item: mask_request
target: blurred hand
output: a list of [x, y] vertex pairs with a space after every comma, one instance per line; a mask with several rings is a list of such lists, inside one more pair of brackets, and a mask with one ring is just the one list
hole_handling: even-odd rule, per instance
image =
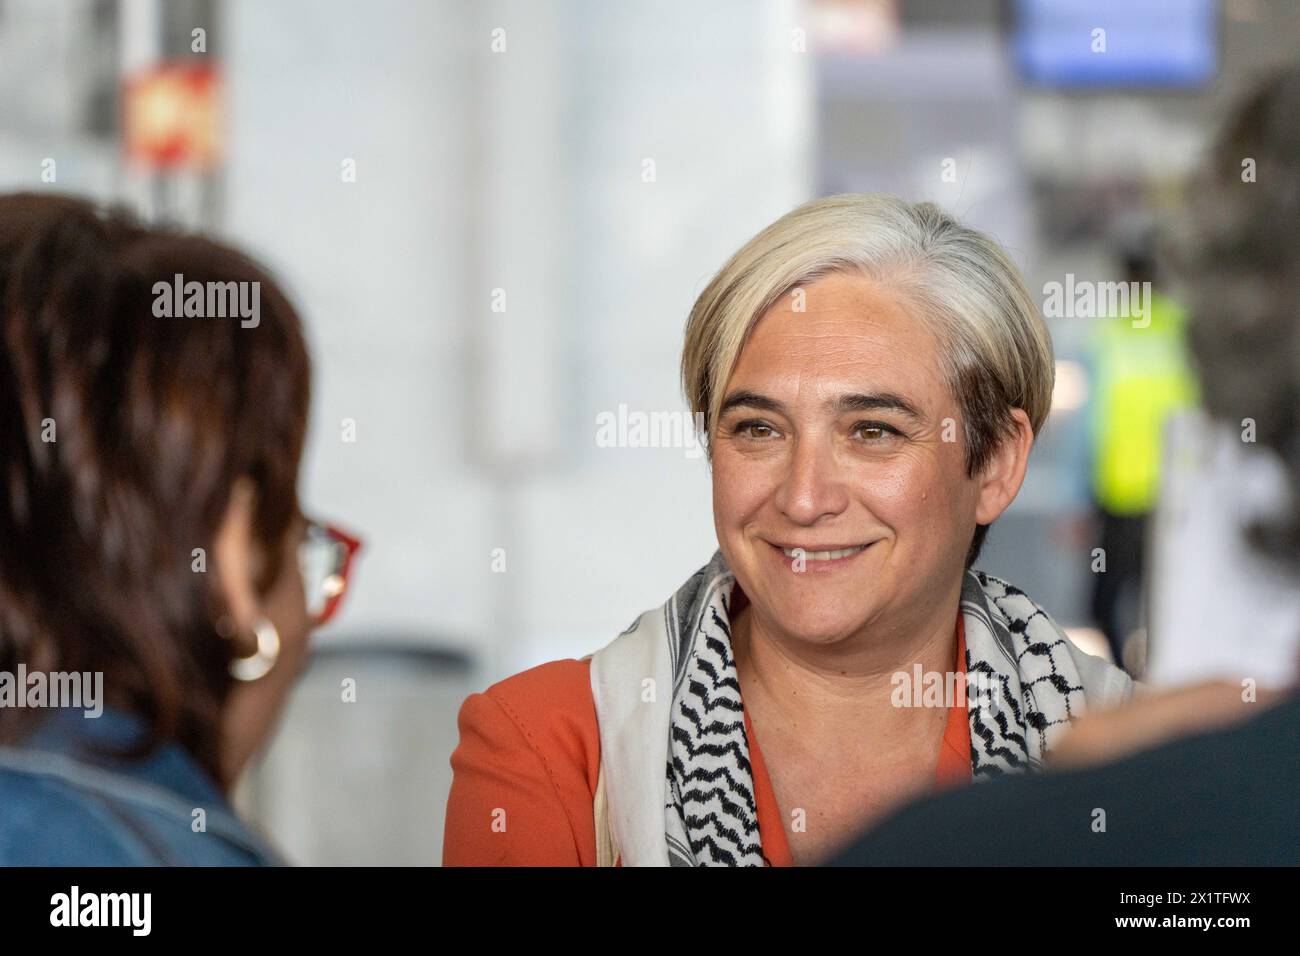
[[1178, 738], [1229, 726], [1253, 716], [1285, 697], [1285, 691], [1256, 689], [1253, 702], [1242, 700], [1246, 692], [1240, 683], [1225, 680], [1206, 682], [1168, 690], [1139, 693], [1126, 705], [1109, 710], [1086, 714], [1075, 722], [1059, 744], [1046, 755], [1045, 764], [1054, 769], [1068, 769], [1109, 762]]

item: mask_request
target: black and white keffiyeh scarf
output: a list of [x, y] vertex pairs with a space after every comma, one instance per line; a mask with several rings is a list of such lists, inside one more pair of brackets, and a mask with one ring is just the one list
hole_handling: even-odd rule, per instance
[[[619, 640], [666, 641], [672, 691], [667, 713], [658, 719], [637, 716], [653, 737], [667, 717], [666, 779], [662, 834], [667, 846], [667, 861], [660, 852], [637, 854], [638, 822], [630, 798], [615, 808], [615, 826], [624, 845], [624, 865], [656, 862], [679, 866], [764, 866], [736, 663], [731, 653], [729, 606], [736, 580], [719, 552], [661, 608], [643, 615]], [[1066, 724], [1085, 709], [1087, 698], [1123, 699], [1131, 686], [1118, 669], [1078, 651], [1043, 609], [1010, 584], [977, 571], [966, 572], [961, 595], [968, 675], [977, 675], [989, 692], [980, 704], [969, 705], [972, 772], [976, 780], [1036, 767]], [[618, 725], [612, 707], [600, 717], [617, 725], [602, 727], [602, 742], [606, 749], [635, 746], [635, 735]], [[642, 655], [642, 673], [655, 671]], [[606, 664], [605, 682], [614, 670]]]

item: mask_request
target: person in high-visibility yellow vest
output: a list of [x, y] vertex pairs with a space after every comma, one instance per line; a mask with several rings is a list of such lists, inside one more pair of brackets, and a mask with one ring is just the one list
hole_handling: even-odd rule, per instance
[[1130, 292], [1128, 313], [1099, 319], [1089, 342], [1093, 387], [1090, 423], [1091, 485], [1100, 520], [1105, 570], [1096, 572], [1092, 604], [1093, 617], [1106, 636], [1116, 663], [1124, 667], [1124, 640], [1138, 622], [1136, 614], [1124, 612], [1141, 602], [1146, 520], [1159, 493], [1164, 424], [1172, 413], [1199, 403], [1199, 391], [1188, 361], [1185, 339], [1186, 313], [1180, 304], [1152, 289], [1150, 260], [1143, 254], [1131, 253], [1126, 262]]

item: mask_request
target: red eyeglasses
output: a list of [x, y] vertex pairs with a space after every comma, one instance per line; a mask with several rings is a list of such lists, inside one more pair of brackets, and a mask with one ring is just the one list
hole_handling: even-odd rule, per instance
[[333, 526], [309, 520], [299, 550], [299, 561], [305, 592], [307, 610], [316, 626], [323, 625], [335, 615], [346, 592], [354, 557], [361, 547], [362, 541]]

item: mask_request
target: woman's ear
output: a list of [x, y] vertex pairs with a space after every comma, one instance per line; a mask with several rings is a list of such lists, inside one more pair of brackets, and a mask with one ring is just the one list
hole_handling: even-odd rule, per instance
[[979, 492], [976, 511], [976, 524], [987, 525], [997, 519], [1013, 501], [1022, 486], [1034, 438], [1033, 430], [1027, 415], [1022, 409], [1016, 408], [1011, 410], [1012, 428], [1009, 434], [1004, 435], [978, 478]]
[[235, 482], [214, 542], [214, 555], [219, 587], [235, 633], [250, 634], [261, 613], [255, 582], [262, 561], [253, 534], [257, 500], [256, 489], [249, 477], [241, 477]]

